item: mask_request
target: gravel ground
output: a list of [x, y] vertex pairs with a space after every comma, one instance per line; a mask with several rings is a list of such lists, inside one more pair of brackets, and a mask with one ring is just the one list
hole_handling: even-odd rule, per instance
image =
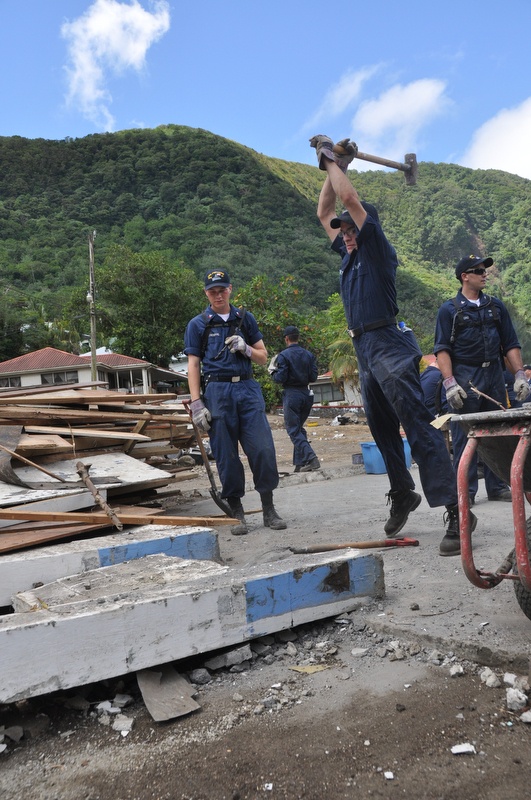
[[[173, 665], [193, 683], [200, 710], [165, 723], [155, 723], [144, 705], [134, 674], [0, 708], [0, 795], [3, 800], [148, 800], [238, 800], [260, 798], [355, 798], [396, 796], [435, 799], [522, 796], [527, 793], [531, 763], [531, 727], [527, 722], [530, 621], [523, 615], [507, 582], [486, 592], [468, 583], [458, 558], [440, 559], [437, 549], [442, 533], [441, 509], [429, 509], [424, 500], [403, 533], [420, 541], [419, 547], [384, 550], [386, 594], [380, 601], [361, 599], [350, 613], [255, 641], [241, 651], [241, 662], [218, 669], [208, 668], [210, 654]], [[249, 516], [250, 534], [233, 538], [225, 527], [218, 528], [224, 562], [238, 566], [286, 558], [292, 545], [380, 538], [386, 515], [387, 476], [368, 475], [351, 461], [370, 437], [364, 424], [335, 426], [321, 419], [307, 429], [324, 468], [307, 476], [291, 475], [291, 445], [279, 417], [271, 417], [282, 481], [274, 500], [289, 529], [277, 532], [262, 528], [260, 514]], [[479, 496], [474, 551], [482, 565], [497, 565], [511, 546], [511, 507]], [[201, 514], [214, 512], [204, 468], [197, 468], [197, 478], [183, 485], [182, 496], [164, 500], [166, 507]], [[243, 503], [247, 511], [257, 509], [257, 494], [250, 490]], [[32, 654], [27, 663], [38, 670], [38, 654]], [[453, 754], [452, 748], [461, 745], [471, 752]]]

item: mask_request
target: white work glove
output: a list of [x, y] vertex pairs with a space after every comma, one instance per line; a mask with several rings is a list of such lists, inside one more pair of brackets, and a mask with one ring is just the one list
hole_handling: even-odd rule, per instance
[[277, 365], [278, 354], [271, 358], [268, 368], [268, 372], [271, 376], [274, 372], [276, 372], [278, 368]]
[[446, 392], [446, 397], [449, 405], [455, 410], [460, 410], [463, 406], [463, 402], [467, 397], [467, 393], [457, 382], [453, 376], [449, 377], [442, 382]]
[[518, 370], [515, 374], [514, 389], [515, 397], [518, 402], [525, 402], [528, 398], [531, 391], [526, 379], [525, 374], [523, 370]]
[[201, 399], [190, 402], [190, 409], [194, 425], [205, 433], [209, 431], [211, 427], [209, 423], [212, 419], [210, 411], [206, 407]]
[[229, 346], [230, 353], [237, 353], [239, 352], [246, 356], [246, 357], [251, 358], [252, 351], [250, 347], [240, 335], [234, 335], [229, 337], [225, 340], [225, 344]]

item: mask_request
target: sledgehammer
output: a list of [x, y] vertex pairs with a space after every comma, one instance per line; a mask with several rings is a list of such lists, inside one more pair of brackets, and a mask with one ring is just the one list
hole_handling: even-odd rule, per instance
[[306, 554], [330, 551], [348, 548], [361, 549], [392, 547], [419, 546], [419, 541], [415, 539], [406, 537], [401, 538], [344, 543], [338, 544], [327, 544], [315, 545], [304, 548], [289, 547], [289, 550], [295, 554]]
[[[416, 185], [418, 166], [415, 153], [405, 154], [405, 163], [398, 162], [365, 153], [359, 151], [356, 144], [351, 141], [350, 145], [356, 147], [356, 153], [355, 158], [382, 165], [387, 167], [396, 169], [404, 172], [407, 185]], [[339, 155], [345, 155], [347, 152], [340, 142], [334, 145], [333, 150]]]

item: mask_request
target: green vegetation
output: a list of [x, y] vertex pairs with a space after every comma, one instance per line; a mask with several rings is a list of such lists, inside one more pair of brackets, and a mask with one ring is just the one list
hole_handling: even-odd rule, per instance
[[[246, 147], [200, 129], [169, 125], [150, 130], [132, 130], [57, 141], [0, 136], [0, 325], [4, 333], [0, 349], [1, 360], [47, 345], [75, 351], [88, 328], [88, 234], [96, 229], [95, 264], [98, 345], [114, 337], [114, 346], [127, 354], [165, 363], [181, 344], [185, 323], [205, 303], [200, 284], [204, 272], [213, 266], [227, 268], [242, 302], [256, 314], [271, 353], [283, 346], [279, 333], [286, 321], [300, 325], [307, 344], [317, 352], [322, 369], [331, 364], [330, 344], [345, 337], [340, 307], [331, 297], [338, 291], [338, 262], [316, 217], [316, 202], [325, 175], [315, 167], [268, 158]], [[407, 187], [401, 173], [375, 171], [351, 174], [361, 196], [378, 206], [384, 229], [401, 259], [398, 280], [400, 315], [416, 333], [424, 353], [431, 351], [435, 314], [440, 303], [458, 289], [452, 268], [464, 253], [487, 253], [495, 259], [496, 271], [488, 289], [509, 303], [528, 360], [531, 355], [531, 294], [528, 289], [531, 272], [529, 260], [531, 195], [529, 181], [498, 171], [469, 170], [455, 165], [420, 163], [417, 187]]]

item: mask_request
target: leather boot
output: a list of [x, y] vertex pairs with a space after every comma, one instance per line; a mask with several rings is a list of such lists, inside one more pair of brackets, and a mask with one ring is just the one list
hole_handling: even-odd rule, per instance
[[240, 524], [231, 527], [231, 533], [234, 535], [244, 535], [248, 533], [248, 529], [245, 518], [244, 511], [240, 498], [232, 497], [228, 497], [227, 502], [231, 510], [232, 517], [239, 520]]
[[268, 527], [274, 530], [283, 530], [287, 528], [286, 522], [282, 520], [277, 513], [273, 504], [273, 492], [262, 493], [261, 496], [263, 515], [263, 521], [264, 527]]

